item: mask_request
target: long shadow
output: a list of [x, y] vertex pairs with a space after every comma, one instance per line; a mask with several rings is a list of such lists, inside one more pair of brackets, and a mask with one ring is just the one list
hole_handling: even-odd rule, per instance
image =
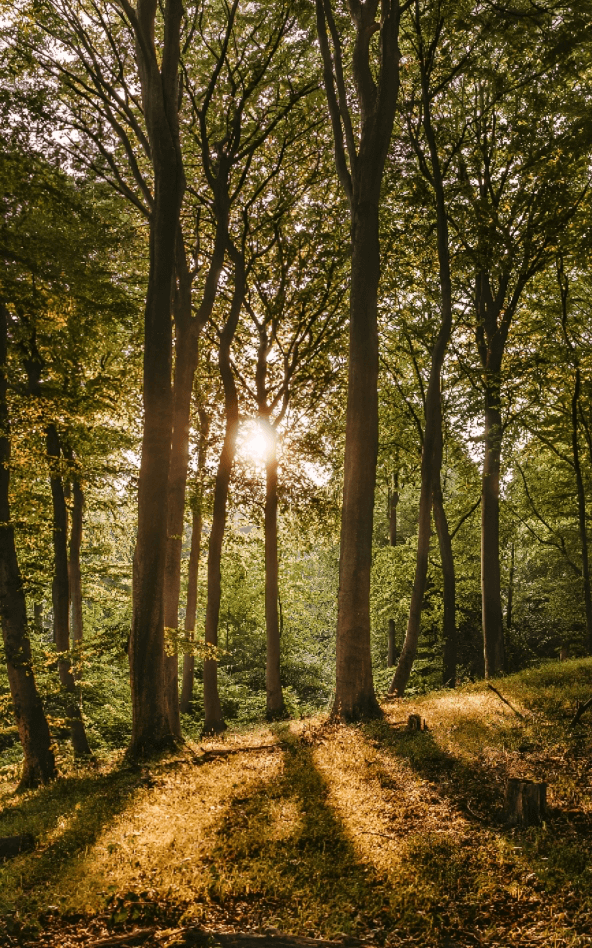
[[[407, 762], [422, 779], [428, 782], [439, 797], [445, 798], [476, 826], [493, 833], [516, 853], [515, 862], [536, 875], [535, 883], [550, 895], [563, 889], [573, 889], [590, 898], [589, 874], [592, 863], [592, 816], [582, 810], [572, 814], [550, 809], [544, 826], [519, 830], [507, 824], [504, 809], [505, 783], [508, 775], [504, 766], [484, 761], [476, 766], [439, 746], [432, 732], [408, 732], [382, 719], [365, 725], [364, 734], [382, 749]], [[483, 727], [483, 744], [487, 743], [487, 728]], [[382, 778], [387, 784], [391, 777], [386, 770]]]
[[[472, 945], [471, 940], [458, 941], [454, 936], [458, 928], [441, 907], [452, 870], [467, 881], [472, 871], [466, 863], [451, 870], [454, 855], [444, 846], [432, 848], [427, 856], [419, 842], [407, 852], [405, 878], [390, 878], [357, 852], [351, 836], [333, 806], [328, 802], [329, 786], [314, 764], [313, 749], [291, 736], [286, 738], [283, 773], [276, 781], [260, 780], [256, 791], [233, 801], [218, 831], [217, 842], [211, 854], [209, 896], [238, 918], [242, 912], [252, 918], [254, 901], [260, 924], [298, 933], [333, 937], [339, 932], [380, 943], [396, 931], [401, 945], [409, 938], [430, 934], [430, 945]], [[427, 866], [431, 876], [429, 884], [417, 885]], [[220, 873], [221, 866], [232, 866], [230, 873]], [[285, 812], [285, 829], [281, 826]]]
[[[104, 827], [129, 806], [132, 795], [142, 781], [141, 770], [123, 761], [107, 774], [85, 772], [60, 778], [50, 784], [24, 796], [14, 796], [0, 812], [0, 836], [32, 833], [38, 841], [38, 848], [0, 865], [0, 917], [6, 912], [17, 910], [26, 911], [38, 905], [43, 908], [43, 891], [46, 881], [54, 887], [56, 878], [66, 871], [83, 852], [97, 840]], [[44, 837], [63, 823], [63, 830], [47, 845], [42, 844]]]

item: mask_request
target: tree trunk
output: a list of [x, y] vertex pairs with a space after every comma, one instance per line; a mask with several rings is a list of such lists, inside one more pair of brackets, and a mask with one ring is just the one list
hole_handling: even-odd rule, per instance
[[511, 778], [508, 782], [506, 792], [506, 816], [510, 825], [517, 825], [524, 826], [539, 825], [543, 820], [546, 814], [546, 799], [547, 783], [535, 783], [534, 781]]
[[72, 490], [73, 498], [70, 536], [69, 559], [70, 599], [71, 607], [71, 637], [74, 645], [81, 643], [83, 638], [82, 598], [80, 556], [82, 537], [84, 496], [79, 480], [74, 477]]
[[138, 492], [138, 525], [133, 572], [133, 611], [129, 652], [132, 701], [132, 733], [130, 752], [134, 755], [152, 753], [174, 742], [167, 711], [164, 672], [164, 578], [167, 538], [167, 495], [172, 433], [172, 340], [171, 305], [175, 267], [175, 250], [181, 204], [185, 185], [178, 127], [178, 75], [180, 26], [183, 10], [181, 0], [166, 0], [164, 8], [164, 41], [162, 56], [157, 55], [154, 38], [156, 4], [151, 0], [137, 0], [136, 49], [145, 115], [154, 173], [154, 195], [150, 221], [150, 261], [145, 311], [143, 385], [144, 425]]
[[394, 548], [397, 544], [397, 510], [399, 499], [399, 473], [397, 470], [393, 476], [393, 482], [389, 497], [389, 545]]
[[[195, 498], [192, 519], [192, 534], [190, 555], [188, 569], [187, 600], [186, 604], [185, 625], [186, 638], [189, 643], [193, 643], [197, 609], [199, 562], [201, 549], [203, 482], [206, 456], [210, 422], [209, 416], [205, 410], [199, 408], [200, 428], [198, 451], [198, 477], [197, 494]], [[195, 655], [192, 651], [184, 653], [182, 691], [180, 709], [183, 713], [187, 713], [193, 694]]]
[[[213, 513], [208, 552], [208, 587], [205, 628], [205, 646], [218, 647], [218, 629], [221, 593], [221, 563], [223, 540], [226, 522], [228, 493], [235, 455], [239, 421], [239, 401], [230, 356], [231, 345], [235, 334], [245, 293], [245, 269], [243, 255], [232, 249], [231, 254], [234, 263], [235, 285], [230, 313], [221, 335], [219, 354], [219, 366], [224, 388], [226, 421], [224, 441], [219, 460], [215, 483]], [[204, 702], [205, 710], [204, 733], [217, 733], [225, 729], [226, 725], [223, 719], [217, 684], [217, 659], [207, 657], [204, 662]]]
[[60, 470], [60, 441], [55, 425], [49, 424], [46, 431], [46, 441], [47, 453], [50, 466], [50, 479], [53, 509], [53, 527], [54, 573], [52, 587], [52, 597], [54, 621], [54, 638], [58, 654], [58, 665], [60, 680], [67, 696], [67, 712], [73, 748], [76, 755], [88, 755], [90, 751], [86, 736], [80, 707], [76, 697], [77, 691], [71, 663], [69, 618], [70, 608], [70, 595], [68, 549], [68, 521], [62, 476]]
[[377, 391], [378, 369], [377, 299], [380, 270], [380, 251], [378, 235], [378, 202], [371, 203], [360, 200], [352, 211], [352, 244], [348, 386], [339, 580], [336, 663], [336, 688], [332, 714], [347, 720], [380, 714], [380, 709], [374, 692], [370, 643], [370, 579], [372, 558], [373, 515], [378, 439], [378, 400]]
[[43, 630], [43, 604], [35, 601], [34, 606], [34, 625], [35, 629], [38, 634], [42, 634]]
[[504, 644], [502, 622], [501, 586], [499, 551], [499, 483], [501, 456], [502, 427], [499, 386], [491, 383], [486, 386], [485, 399], [484, 460], [482, 482], [481, 574], [483, 634], [484, 640], [485, 678], [498, 676], [504, 669]]
[[509, 630], [512, 625], [512, 616], [513, 600], [514, 582], [515, 560], [515, 547], [514, 542], [511, 543], [510, 563], [507, 599], [506, 622], [506, 629]]
[[443, 655], [443, 686], [454, 688], [456, 683], [457, 647], [455, 594], [455, 569], [451, 538], [443, 502], [440, 474], [434, 483], [433, 502], [433, 513], [438, 539], [443, 572], [443, 596], [444, 600], [443, 633], [444, 648]]
[[278, 607], [278, 555], [277, 532], [277, 493], [278, 471], [276, 431], [269, 424], [270, 438], [270, 446], [266, 466], [266, 488], [264, 526], [265, 542], [265, 605], [267, 650], [266, 673], [266, 710], [268, 719], [274, 719], [286, 715], [280, 676], [280, 637]]
[[24, 767], [21, 782], [22, 787], [31, 787], [50, 780], [57, 774], [48, 725], [35, 681], [27, 624], [26, 603], [16, 551], [14, 529], [10, 519], [9, 497], [10, 459], [9, 422], [7, 400], [6, 362], [7, 358], [7, 312], [4, 304], [0, 303], [0, 617], [9, 686], [17, 725], [24, 756]]
[[[334, 138], [336, 169], [350, 206], [351, 266], [349, 356], [336, 651], [336, 685], [333, 714], [346, 720], [381, 714], [374, 692], [370, 640], [370, 578], [372, 558], [373, 513], [378, 443], [378, 357], [377, 302], [380, 271], [379, 208], [383, 173], [392, 133], [399, 92], [399, 3], [387, 0], [382, 3], [380, 22], [375, 21], [376, 4], [349, 4], [354, 31], [352, 70], [360, 121], [353, 121], [344, 88], [344, 73], [339, 32], [334, 20], [331, 0], [316, 0], [317, 30], [324, 71], [324, 83]], [[378, 63], [371, 63], [370, 38], [378, 31]], [[354, 129], [359, 127], [359, 145]]]
[[396, 635], [395, 620], [391, 618], [388, 623], [388, 642], [387, 663], [387, 667], [394, 667], [396, 662]]
[[586, 502], [584, 484], [580, 459], [578, 429], [578, 407], [581, 382], [581, 375], [579, 365], [576, 365], [575, 381], [571, 407], [573, 463], [576, 478], [578, 509], [578, 521], [581, 549], [586, 625], [586, 645], [588, 654], [592, 654], [592, 603], [586, 519]]

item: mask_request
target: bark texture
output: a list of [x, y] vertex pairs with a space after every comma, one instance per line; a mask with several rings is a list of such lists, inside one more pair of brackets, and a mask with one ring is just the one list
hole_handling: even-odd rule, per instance
[[172, 380], [172, 331], [171, 306], [175, 268], [175, 251], [181, 204], [185, 186], [178, 126], [180, 27], [183, 10], [181, 0], [166, 0], [163, 10], [165, 39], [158, 53], [155, 43], [155, 21], [157, 6], [155, 0], [138, 0], [136, 12], [126, 3], [134, 27], [143, 105], [154, 173], [154, 191], [150, 220], [150, 260], [145, 311], [143, 385], [144, 425], [138, 493], [138, 528], [133, 571], [133, 612], [129, 652], [132, 701], [132, 734], [130, 752], [134, 755], [150, 754], [172, 743], [173, 737], [167, 711], [164, 668], [164, 578], [167, 540], [167, 498], [173, 417]]
[[[380, 23], [376, 19], [378, 1], [348, 4], [354, 28], [352, 67], [360, 118], [358, 143], [347, 100], [340, 41], [330, 0], [316, 0], [318, 35], [324, 70], [324, 82], [335, 144], [336, 167], [350, 206], [351, 240], [351, 272], [348, 386], [339, 581], [334, 715], [350, 720], [381, 713], [374, 692], [370, 646], [370, 611], [369, 606], [374, 496], [378, 442], [378, 360], [377, 301], [380, 273], [379, 216], [380, 193], [385, 161], [391, 137], [399, 89], [399, 3], [387, 0], [381, 4]], [[371, 66], [370, 41], [376, 32], [379, 38], [378, 82]]]
[[[186, 641], [191, 645], [194, 641], [197, 607], [199, 562], [201, 550], [203, 482], [210, 422], [207, 412], [202, 407], [199, 411], [200, 425], [198, 452], [198, 480], [192, 515], [192, 531], [190, 555], [189, 559], [185, 624]], [[180, 705], [180, 710], [184, 713], [188, 712], [193, 693], [195, 661], [195, 656], [192, 650], [184, 653], [182, 691]]]
[[[440, 326], [432, 351], [429, 379], [425, 399], [425, 423], [422, 450], [417, 559], [406, 634], [401, 654], [390, 689], [391, 693], [403, 695], [416, 655], [420, 631], [421, 613], [427, 576], [431, 529], [431, 513], [435, 495], [441, 497], [440, 478], [442, 441], [441, 375], [446, 351], [452, 331], [452, 291], [448, 224], [442, 168], [431, 118], [430, 55], [424, 49], [420, 23], [417, 19], [416, 26], [418, 41], [423, 113], [423, 130], [429, 154], [429, 168], [428, 175], [435, 199], [438, 261], [440, 285]], [[442, 524], [443, 505], [437, 510]]]
[[[219, 367], [223, 383], [225, 400], [225, 434], [215, 480], [213, 513], [208, 552], [208, 589], [205, 628], [205, 638], [206, 646], [218, 647], [218, 629], [221, 593], [221, 563], [223, 540], [226, 522], [228, 493], [235, 456], [239, 421], [239, 406], [238, 395], [231, 362], [231, 349], [245, 294], [245, 269], [243, 255], [232, 247], [231, 256], [234, 264], [235, 286], [229, 315], [220, 337], [219, 358]], [[204, 733], [216, 733], [225, 729], [217, 683], [217, 659], [207, 657], [204, 662], [204, 702], [205, 710]]]
[[55, 760], [51, 745], [50, 734], [41, 699], [36, 687], [28, 630], [25, 598], [15, 545], [14, 528], [10, 520], [9, 492], [10, 460], [9, 421], [7, 399], [6, 363], [7, 359], [7, 312], [4, 304], [0, 304], [0, 617], [9, 685], [14, 712], [24, 756], [24, 766], [21, 782], [22, 787], [31, 787], [51, 780], [56, 774]]
[[84, 495], [78, 477], [74, 477], [72, 487], [72, 509], [70, 533], [69, 558], [70, 597], [71, 607], [71, 637], [74, 645], [81, 643], [83, 638], [82, 595], [80, 555], [82, 539], [83, 521]]

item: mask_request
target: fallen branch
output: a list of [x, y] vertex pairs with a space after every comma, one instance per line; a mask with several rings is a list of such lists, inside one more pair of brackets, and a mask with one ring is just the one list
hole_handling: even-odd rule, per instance
[[584, 702], [576, 701], [576, 710], [574, 715], [570, 723], [569, 727], [572, 728], [578, 724], [582, 716], [589, 707], [592, 707], [592, 697]]
[[488, 689], [495, 693], [499, 697], [501, 701], [511, 709], [516, 716], [522, 720], [525, 720], [525, 716], [516, 709], [510, 703], [495, 687], [488, 683], [487, 685]]
[[241, 746], [208, 750], [202, 750], [200, 754], [195, 756], [194, 761], [198, 764], [202, 764], [214, 759], [227, 757], [233, 754], [271, 750], [285, 746], [285, 742], [278, 742], [271, 744], [248, 746]]
[[[167, 935], [174, 934], [176, 944], [188, 946], [203, 946], [207, 948], [214, 946], [222, 948], [345, 948], [345, 946], [363, 946], [357, 938], [344, 938], [338, 941], [331, 941], [301, 936], [294, 936], [280, 933], [271, 934], [215, 932], [197, 928], [184, 928], [166, 932]], [[153, 936], [158, 937], [158, 930], [154, 927], [134, 930], [133, 932], [103, 938], [87, 943], [86, 948], [118, 948], [135, 942], [144, 941]], [[182, 942], [176, 941], [179, 937], [183, 938]]]

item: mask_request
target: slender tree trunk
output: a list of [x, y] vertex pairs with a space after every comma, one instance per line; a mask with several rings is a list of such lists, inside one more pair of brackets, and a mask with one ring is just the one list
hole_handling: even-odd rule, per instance
[[578, 509], [578, 523], [581, 547], [582, 567], [582, 574], [584, 586], [585, 613], [586, 619], [586, 645], [588, 654], [592, 654], [592, 601], [590, 579], [589, 557], [586, 518], [586, 504], [585, 491], [580, 459], [579, 442], [578, 407], [581, 383], [581, 375], [579, 365], [576, 365], [575, 380], [571, 408], [572, 434], [572, 446], [574, 469], [576, 478]]
[[512, 626], [512, 616], [513, 602], [514, 582], [515, 560], [515, 545], [513, 541], [511, 544], [510, 563], [507, 598], [506, 625], [508, 631]]
[[499, 385], [491, 382], [487, 384], [485, 395], [484, 461], [482, 483], [481, 575], [482, 601], [482, 615], [484, 642], [485, 678], [495, 677], [504, 671], [504, 643], [502, 621], [501, 584], [499, 550], [499, 486], [501, 454], [502, 426]]
[[70, 536], [69, 559], [70, 598], [71, 606], [71, 637], [74, 645], [81, 643], [83, 638], [82, 596], [81, 577], [80, 554], [82, 539], [84, 495], [79, 480], [74, 477], [72, 493], [72, 510]]
[[130, 752], [134, 755], [150, 754], [172, 743], [173, 737], [168, 718], [164, 674], [164, 578], [167, 538], [167, 497], [173, 413], [171, 382], [172, 362], [172, 337], [171, 306], [175, 268], [175, 251], [181, 204], [185, 186], [178, 126], [180, 27], [183, 10], [181, 0], [166, 0], [163, 12], [165, 24], [162, 56], [156, 54], [154, 26], [157, 6], [152, 0], [137, 0], [136, 49], [148, 135], [151, 147], [154, 176], [154, 194], [150, 222], [150, 261], [145, 312], [143, 389], [144, 425], [138, 493], [138, 527], [133, 570], [133, 611], [129, 652], [132, 701], [132, 733]]
[[380, 709], [374, 692], [370, 643], [370, 580], [372, 556], [373, 515], [378, 439], [378, 400], [377, 391], [378, 369], [377, 299], [380, 270], [380, 251], [378, 235], [378, 201], [368, 202], [360, 200], [352, 211], [352, 244], [348, 386], [339, 580], [336, 663], [336, 690], [332, 713], [347, 720], [380, 714]]
[[34, 602], [34, 626], [37, 633], [41, 634], [43, 631], [43, 607], [42, 603]]
[[452, 291], [448, 225], [443, 178], [435, 134], [431, 120], [431, 98], [428, 69], [419, 19], [416, 24], [418, 34], [422, 85], [423, 127], [428, 146], [436, 209], [441, 321], [436, 341], [433, 347], [429, 379], [425, 403], [425, 426], [422, 453], [417, 559], [406, 636], [390, 691], [399, 695], [403, 694], [410, 675], [417, 650], [420, 631], [421, 614], [427, 575], [431, 527], [431, 514], [435, 489], [439, 489], [442, 452], [441, 374], [446, 351], [452, 331]]
[[265, 539], [265, 604], [267, 647], [266, 678], [266, 699], [268, 720], [285, 715], [285, 710], [280, 674], [280, 637], [278, 607], [278, 555], [277, 532], [277, 494], [278, 470], [276, 432], [270, 427], [270, 447], [266, 465], [266, 487], [264, 529]]
[[444, 506], [440, 475], [439, 474], [434, 484], [433, 501], [433, 513], [438, 539], [443, 572], [443, 596], [444, 600], [443, 633], [444, 648], [443, 657], [443, 686], [454, 688], [456, 683], [457, 647], [455, 589], [455, 570], [451, 539]]
[[69, 615], [70, 611], [70, 596], [68, 546], [68, 519], [62, 479], [59, 467], [60, 461], [60, 443], [58, 434], [54, 424], [49, 424], [46, 431], [46, 445], [50, 468], [50, 479], [53, 509], [53, 527], [54, 573], [52, 587], [52, 596], [54, 620], [54, 638], [59, 655], [58, 664], [60, 680], [67, 696], [67, 711], [73, 748], [76, 755], [88, 755], [90, 751], [86, 736], [80, 707], [77, 698], [77, 691], [71, 663]]
[[[228, 493], [235, 455], [239, 421], [239, 401], [230, 358], [231, 345], [235, 334], [245, 293], [245, 269], [242, 255], [233, 249], [231, 253], [235, 274], [235, 287], [229, 316], [221, 335], [219, 354], [219, 366], [224, 387], [226, 420], [224, 441], [219, 460], [215, 483], [213, 513], [208, 552], [208, 587], [205, 628], [205, 644], [215, 648], [218, 644], [218, 629], [221, 594], [221, 568], [222, 548], [226, 522]], [[227, 727], [223, 719], [217, 684], [217, 659], [207, 657], [204, 662], [204, 702], [205, 710], [204, 733], [218, 733]]]
[[393, 476], [393, 482], [391, 490], [389, 494], [389, 545], [394, 548], [397, 544], [397, 511], [399, 499], [399, 473], [397, 470]]
[[33, 668], [31, 649], [27, 626], [26, 604], [15, 544], [14, 528], [10, 520], [9, 492], [10, 460], [9, 421], [7, 401], [6, 363], [7, 359], [7, 313], [5, 305], [0, 302], [0, 617], [9, 686], [17, 725], [24, 756], [24, 766], [21, 782], [21, 787], [30, 787], [47, 782], [56, 776], [55, 760], [51, 745], [50, 732], [36, 684]]
[[387, 667], [394, 667], [396, 663], [396, 633], [395, 620], [391, 618], [388, 623], [388, 642], [387, 663]]
[[[201, 549], [203, 482], [208, 438], [209, 434], [210, 420], [207, 412], [203, 409], [199, 409], [200, 427], [198, 450], [198, 482], [192, 517], [192, 533], [191, 546], [188, 569], [187, 600], [186, 604], [185, 625], [186, 638], [189, 643], [193, 644], [197, 610], [199, 561]], [[193, 651], [184, 653], [182, 691], [180, 709], [184, 714], [188, 712], [193, 693], [195, 658]]]
[[[168, 492], [168, 529], [164, 585], [164, 619], [166, 628], [177, 629], [178, 625], [182, 547], [185, 513], [185, 502], [189, 455], [189, 432], [193, 382], [198, 361], [198, 346], [201, 330], [211, 316], [223, 263], [227, 224], [225, 214], [218, 225], [213, 253], [205, 283], [201, 305], [196, 316], [192, 318], [192, 278], [188, 265], [182, 233], [178, 233], [176, 249], [176, 267], [177, 281], [174, 304], [176, 334], [175, 338], [174, 405]], [[165, 662], [167, 708], [171, 730], [177, 738], [181, 737], [179, 712], [177, 647], [175, 643]]]

